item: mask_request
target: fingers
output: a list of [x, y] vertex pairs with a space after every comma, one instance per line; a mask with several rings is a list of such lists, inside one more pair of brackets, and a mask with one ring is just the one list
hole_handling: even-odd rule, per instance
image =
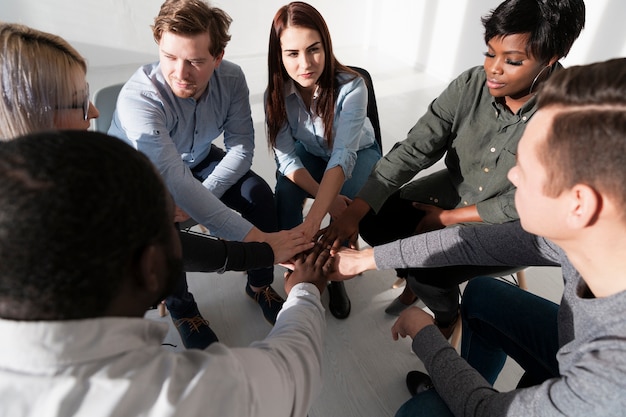
[[393, 325], [391, 329], [392, 335], [392, 339], [395, 341], [397, 341], [401, 335], [400, 336], [399, 329], [399, 319], [397, 319]]
[[323, 270], [323, 268], [327, 263], [331, 257], [329, 249], [317, 244], [314, 249], [307, 257], [307, 261], [314, 262], [314, 266], [319, 269]]

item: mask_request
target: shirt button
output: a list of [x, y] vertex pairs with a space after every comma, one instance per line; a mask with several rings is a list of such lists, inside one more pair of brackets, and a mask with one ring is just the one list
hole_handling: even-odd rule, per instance
[[496, 151], [496, 149], [497, 148], [493, 147], [490, 149], [490, 153], [491, 151], [492, 153]]
[[524, 121], [528, 120], [527, 119], [527, 116], [523, 116], [522, 119]]
[[433, 200], [435, 203], [438, 203], [439, 200], [436, 198]]
[[478, 191], [483, 191], [483, 187], [481, 186], [480, 185], [478, 189], [480, 190]]
[[485, 173], [488, 173], [489, 172], [489, 168], [485, 167], [484, 170]]
[[469, 204], [467, 203], [469, 202], [465, 201], [462, 203], [467, 206]]

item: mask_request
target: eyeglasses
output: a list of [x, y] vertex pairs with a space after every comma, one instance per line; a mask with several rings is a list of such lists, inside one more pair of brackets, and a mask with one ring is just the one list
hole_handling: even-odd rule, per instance
[[57, 107], [60, 109], [82, 109], [83, 111], [83, 120], [88, 120], [90, 104], [90, 96], [89, 85], [90, 84], [86, 83], [84, 99], [82, 103], [73, 104], [73, 105], [66, 107]]
[[89, 85], [90, 84], [86, 83], [85, 93], [85, 97], [83, 102], [82, 105], [83, 114], [83, 118], [85, 121], [88, 120], [88, 116], [90, 104], [90, 96]]

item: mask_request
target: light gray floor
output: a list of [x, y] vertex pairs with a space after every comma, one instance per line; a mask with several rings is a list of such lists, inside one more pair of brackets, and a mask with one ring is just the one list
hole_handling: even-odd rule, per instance
[[[401, 404], [409, 398], [404, 382], [406, 371], [424, 368], [410, 348], [410, 340], [392, 341], [390, 328], [395, 319], [382, 311], [402, 290], [390, 288], [395, 280], [394, 271], [373, 271], [346, 282], [346, 287], [352, 301], [352, 314], [345, 320], [336, 320], [328, 311], [324, 366], [325, 382], [323, 391], [311, 409], [310, 417], [341, 417], [350, 416], [379, 417], [392, 416]], [[404, 138], [407, 132], [446, 83], [395, 62], [391, 58], [363, 50], [338, 51], [338, 57], [343, 63], [365, 67], [372, 73], [379, 108], [383, 139], [383, 151], [388, 152], [394, 143]], [[195, 273], [189, 274], [188, 280], [202, 313], [209, 321], [222, 342], [231, 346], [245, 346], [266, 336], [271, 326], [264, 320], [259, 309], [244, 293], [246, 278], [242, 273], [228, 272], [222, 275]], [[251, 92], [251, 100], [257, 138], [257, 147], [253, 167], [273, 188], [275, 164], [267, 150], [264, 133], [262, 97], [266, 81], [265, 56], [235, 59], [245, 70]], [[90, 59], [89, 80], [93, 92], [106, 85], [126, 80], [141, 62], [148, 62], [153, 56], [116, 55], [116, 51], [97, 50], [87, 45], [77, 45], [79, 50]], [[527, 275], [529, 290], [555, 301], [559, 301], [562, 284], [559, 268], [529, 268]], [[508, 390], [514, 387], [520, 375], [519, 366], [509, 361], [496, 385], [497, 389]], [[182, 349], [176, 330], [171, 326], [166, 342], [173, 344], [172, 349]], [[276, 290], [284, 294], [281, 286], [283, 269], [275, 267]], [[153, 309], [147, 313], [146, 317], [171, 323], [169, 316], [161, 318]], [[442, 167], [439, 163], [429, 171]], [[328, 295], [323, 296], [326, 305]]]

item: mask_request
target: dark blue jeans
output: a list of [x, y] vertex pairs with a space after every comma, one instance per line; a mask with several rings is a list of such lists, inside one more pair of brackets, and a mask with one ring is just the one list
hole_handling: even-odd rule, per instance
[[[461, 354], [490, 384], [494, 383], [504, 364], [507, 355], [513, 359], [524, 369], [525, 373], [518, 387], [540, 384], [547, 379], [559, 376], [556, 355], [559, 348], [557, 314], [559, 305], [505, 282], [488, 277], [478, 277], [469, 282], [464, 292], [461, 310], [463, 329], [461, 347]], [[435, 390], [431, 389], [410, 399], [398, 410], [396, 417], [441, 416], [452, 417], [452, 413]]]
[[461, 354], [490, 384], [494, 383], [504, 364], [507, 355], [516, 361], [525, 371], [523, 382], [526, 386], [537, 385], [550, 378], [559, 376], [556, 354], [559, 348], [558, 335], [558, 305], [508, 283], [488, 277], [479, 277], [469, 282], [465, 290], [461, 307], [463, 329], [461, 347]]
[[[309, 194], [285, 176], [278, 174], [275, 195], [280, 230], [287, 230], [299, 225], [303, 222], [303, 205]], [[377, 143], [370, 147], [357, 152], [357, 159], [350, 178], [346, 179], [341, 189], [340, 194], [352, 199], [363, 186], [377, 161], [382, 157]], [[328, 161], [309, 153], [300, 142], [296, 142], [296, 153], [304, 166], [313, 178], [320, 183], [326, 170]]]
[[[278, 224], [273, 193], [268, 184], [257, 174], [250, 170], [237, 182], [226, 191], [220, 199], [228, 207], [238, 212], [247, 220], [263, 232], [278, 232]], [[173, 294], [165, 299], [166, 304], [171, 313], [173, 309], [180, 316], [185, 316], [187, 311], [195, 307], [193, 295], [189, 293], [185, 274], [183, 273]], [[192, 173], [197, 180], [203, 181], [208, 177], [225, 155], [225, 151], [213, 145], [210, 153], [201, 163], [192, 169]], [[269, 285], [273, 282], [273, 267], [248, 271], [248, 282], [251, 286], [262, 287]], [[197, 247], [194, 253], [203, 253], [210, 257], [210, 249], [208, 246], [205, 252]], [[187, 256], [183, 252], [183, 257]]]

